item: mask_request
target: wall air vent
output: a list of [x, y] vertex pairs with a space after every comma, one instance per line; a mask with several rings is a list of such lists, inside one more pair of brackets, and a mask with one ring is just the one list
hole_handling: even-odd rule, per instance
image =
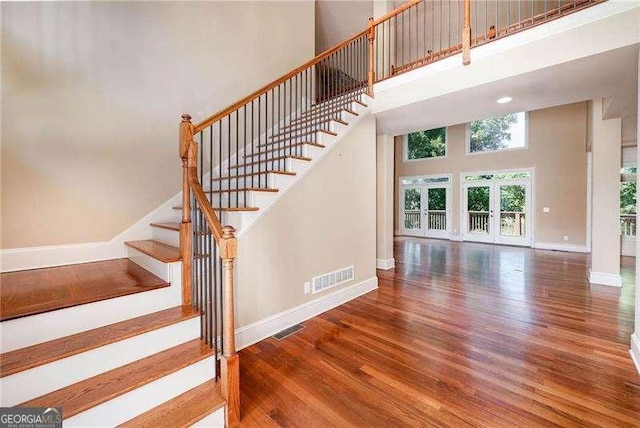
[[324, 274], [319, 276], [313, 277], [312, 282], [312, 293], [314, 294], [336, 286], [352, 280], [354, 279], [354, 266], [351, 266], [332, 272]]

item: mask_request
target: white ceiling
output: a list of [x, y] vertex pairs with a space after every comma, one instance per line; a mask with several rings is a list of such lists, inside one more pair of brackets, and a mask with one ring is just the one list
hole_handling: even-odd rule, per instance
[[[379, 134], [398, 135], [414, 131], [463, 123], [482, 118], [520, 111], [528, 111], [601, 97], [610, 98], [611, 102], [606, 113], [608, 117], [622, 117], [637, 116], [638, 78], [638, 44], [622, 48], [564, 63], [452, 93], [428, 99], [412, 104], [381, 112], [376, 115]], [[494, 101], [503, 96], [509, 96], [514, 99], [511, 103], [500, 105]]]

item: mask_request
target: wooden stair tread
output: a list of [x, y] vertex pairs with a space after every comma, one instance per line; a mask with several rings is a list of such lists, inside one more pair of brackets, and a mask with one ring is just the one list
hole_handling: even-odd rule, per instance
[[219, 177], [212, 179], [213, 182], [230, 180], [238, 178], [248, 177], [257, 175], [272, 174], [276, 174], [294, 176], [297, 174], [293, 172], [281, 170], [266, 170], [264, 171], [258, 171], [251, 173], [245, 173], [231, 176], [227, 176]]
[[219, 391], [219, 386], [214, 380], [210, 380], [142, 414], [131, 420], [124, 423], [119, 427], [127, 428], [131, 428], [135, 427], [139, 428], [172, 427], [185, 427], [190, 426], [224, 406], [225, 402]]
[[0, 277], [2, 284], [0, 288], [0, 320], [2, 321], [51, 311], [147, 291], [170, 286], [169, 284], [128, 259], [116, 259], [104, 261], [14, 272], [2, 273]]
[[[231, 212], [244, 212], [257, 211], [260, 209], [257, 207], [238, 207], [218, 208], [214, 207], [212, 208], [216, 211]], [[172, 209], [177, 210], [182, 210], [182, 205], [176, 205], [178, 206], [173, 206]]]
[[150, 223], [150, 226], [175, 231], [179, 231], [180, 229], [180, 222], [159, 222], [157, 223]]
[[[264, 155], [272, 152], [282, 150], [286, 150], [283, 148], [271, 148], [273, 149], [269, 149], [256, 152], [253, 153], [248, 155], [245, 155], [245, 158], [250, 158], [252, 157]], [[325, 148], [326, 146], [318, 143], [310, 142], [300, 142], [302, 143], [297, 143], [288, 145], [287, 147], [294, 147], [307, 145], [320, 148]]]
[[279, 192], [279, 189], [273, 188], [248, 187], [244, 188], [229, 189], [209, 190], [204, 190], [205, 193], [213, 194], [214, 193], [228, 193], [248, 191], [263, 192], [269, 192], [274, 193]]
[[345, 112], [350, 114], [354, 116], [358, 116], [359, 114], [353, 110], [349, 108], [345, 107], [336, 107], [331, 109], [321, 110], [310, 110], [304, 113], [298, 118], [293, 120], [292, 123], [299, 123], [309, 119], [310, 118], [316, 118], [328, 115], [332, 115], [341, 112]]
[[307, 121], [304, 120], [297, 123], [292, 122], [291, 124], [283, 126], [280, 130], [289, 130], [292, 128], [300, 128], [306, 125], [309, 127], [326, 124], [332, 122], [332, 121], [344, 125], [348, 125], [348, 123], [339, 118], [335, 117], [323, 117], [318, 120], [314, 120], [307, 118]]
[[4, 377], [93, 349], [113, 343], [195, 317], [199, 316], [199, 312], [189, 307], [178, 306], [157, 312], [57, 339], [9, 352], [0, 355], [0, 377]]
[[301, 156], [295, 155], [286, 155], [284, 156], [280, 156], [252, 162], [229, 167], [230, 170], [248, 166], [271, 162], [274, 161], [284, 160], [289, 159], [293, 159], [303, 161], [311, 161], [312, 159], [308, 157]]
[[154, 381], [213, 355], [213, 351], [203, 342], [199, 338], [153, 355], [47, 394], [21, 404], [20, 407], [63, 407], [63, 417], [68, 418]]
[[181, 261], [181, 257], [179, 248], [154, 240], [140, 240], [138, 241], [129, 241], [124, 244], [165, 263]]
[[[338, 134], [332, 131], [326, 129], [317, 128], [302, 132], [292, 131], [275, 134], [269, 137], [270, 142], [257, 146], [260, 147], [266, 144], [272, 144], [277, 142], [288, 141], [310, 135], [318, 133], [322, 133], [333, 136], [337, 136]], [[283, 138], [276, 138], [281, 137]]]

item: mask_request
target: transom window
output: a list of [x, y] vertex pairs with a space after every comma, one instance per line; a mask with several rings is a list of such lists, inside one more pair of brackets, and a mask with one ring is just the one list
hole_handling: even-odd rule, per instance
[[451, 175], [433, 175], [431, 176], [424, 176], [404, 177], [400, 180], [402, 185], [421, 185], [428, 184], [443, 183], [448, 184], [451, 179]]
[[468, 127], [468, 153], [474, 153], [489, 152], [522, 148], [526, 148], [526, 115], [524, 111], [519, 113], [513, 113], [502, 116], [478, 120], [471, 122]]
[[522, 179], [530, 179], [531, 175], [530, 171], [516, 171], [514, 172], [497, 173], [481, 174], [472, 174], [464, 175], [463, 180], [468, 182], [473, 181], [505, 180]]
[[446, 127], [410, 133], [406, 136], [405, 143], [405, 160], [416, 160], [441, 157], [446, 156]]

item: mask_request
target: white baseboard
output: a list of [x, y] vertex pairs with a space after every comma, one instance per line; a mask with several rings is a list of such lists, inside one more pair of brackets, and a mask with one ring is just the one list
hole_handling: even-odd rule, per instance
[[449, 239], [450, 239], [450, 241], [462, 242], [463, 241], [462, 236], [458, 235], [451, 235]]
[[637, 333], [633, 333], [631, 337], [631, 342], [630, 353], [633, 361], [639, 374], [640, 374], [640, 337]]
[[378, 281], [377, 277], [373, 277], [341, 289], [295, 307], [242, 327], [238, 328], [235, 333], [237, 349], [239, 350], [254, 344], [298, 323], [302, 322], [365, 294], [378, 288]]
[[176, 216], [176, 211], [171, 208], [181, 202], [181, 193], [178, 193], [118, 235], [108, 241], [94, 242], [78, 244], [62, 245], [9, 249], [0, 251], [0, 272], [7, 272], [91, 262], [121, 258], [127, 258], [127, 249], [124, 243], [125, 241], [152, 239], [152, 229], [149, 224], [155, 222], [166, 221]]
[[393, 258], [392, 258], [384, 260], [385, 259], [376, 259], [376, 268], [379, 269], [387, 270], [391, 269], [395, 267], [395, 259]]
[[622, 277], [618, 274], [604, 273], [600, 272], [596, 272], [589, 270], [589, 282], [593, 284], [605, 285], [609, 286], [622, 287]]
[[550, 250], [570, 252], [589, 253], [590, 251], [588, 247], [584, 245], [569, 244], [557, 243], [553, 243], [537, 242], [533, 244], [533, 248], [538, 249]]

